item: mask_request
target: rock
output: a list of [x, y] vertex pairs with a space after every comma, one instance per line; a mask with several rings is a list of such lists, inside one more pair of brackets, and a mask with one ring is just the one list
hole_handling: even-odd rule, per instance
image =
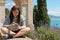
[[6, 40], [1, 34], [0, 35], [0, 40]]
[[19, 38], [7, 39], [8, 40], [33, 40], [27, 37], [24, 38]]
[[32, 39], [27, 37], [23, 38], [17, 38], [9, 39], [5, 39], [0, 33], [0, 40], [32, 40]]

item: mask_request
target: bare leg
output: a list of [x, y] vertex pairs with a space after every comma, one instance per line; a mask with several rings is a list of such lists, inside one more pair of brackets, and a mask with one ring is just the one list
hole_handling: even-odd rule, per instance
[[[3, 27], [2, 29], [1, 27], [1, 32], [4, 34], [17, 34], [15, 33], [10, 30], [8, 30], [8, 29]], [[9, 31], [10, 31], [10, 32], [9, 33]]]
[[14, 37], [13, 35], [14, 38], [17, 37], [27, 34], [29, 31], [30, 33], [30, 28], [28, 27], [23, 29], [21, 29]]

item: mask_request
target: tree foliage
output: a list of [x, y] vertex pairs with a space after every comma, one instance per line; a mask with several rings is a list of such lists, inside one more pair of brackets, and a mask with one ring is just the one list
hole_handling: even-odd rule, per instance
[[50, 25], [50, 19], [48, 15], [47, 6], [46, 0], [37, 0], [37, 6], [38, 7], [34, 6], [34, 24], [38, 26], [41, 26], [41, 24], [45, 25], [46, 24]]
[[9, 11], [6, 7], [5, 10], [5, 17], [9, 15]]
[[48, 12], [47, 9], [47, 5], [46, 0], [37, 0], [37, 3], [39, 4], [37, 4], [39, 12], [39, 20], [38, 21], [44, 20], [43, 21], [45, 22], [43, 23], [47, 23], [50, 24], [50, 20], [47, 13]]

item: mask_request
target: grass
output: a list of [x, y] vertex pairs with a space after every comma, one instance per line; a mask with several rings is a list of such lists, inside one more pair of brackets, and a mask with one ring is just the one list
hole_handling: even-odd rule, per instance
[[60, 40], [60, 37], [57, 32], [56, 34], [56, 31], [48, 30], [45, 28], [41, 27], [39, 28], [37, 29], [39, 30], [32, 32], [31, 31], [28, 35], [27, 33], [27, 36], [35, 40]]

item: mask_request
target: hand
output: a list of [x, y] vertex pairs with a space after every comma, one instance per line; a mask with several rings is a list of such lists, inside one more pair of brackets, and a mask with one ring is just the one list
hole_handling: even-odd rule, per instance
[[18, 29], [22, 29], [23, 28], [19, 25], [18, 24]]
[[11, 29], [12, 28], [17, 28], [15, 29], [19, 28], [14, 25], [14, 24], [10, 24], [9, 28]]

